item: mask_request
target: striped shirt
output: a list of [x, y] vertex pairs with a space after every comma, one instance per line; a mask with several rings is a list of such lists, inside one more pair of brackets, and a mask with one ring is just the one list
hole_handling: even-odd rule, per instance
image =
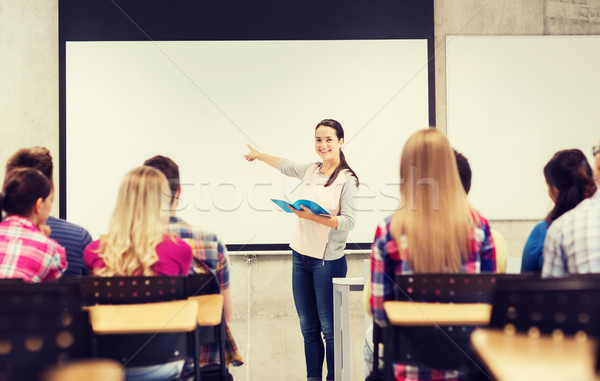
[[[391, 235], [390, 228], [391, 217], [387, 217], [377, 228], [372, 248], [371, 261], [371, 293], [370, 303], [374, 321], [381, 326], [388, 325], [383, 303], [394, 298], [393, 283], [396, 275], [413, 274], [408, 258], [409, 249], [406, 244], [406, 240], [399, 245]], [[488, 221], [478, 214], [480, 222], [471, 235], [471, 251], [462, 266], [461, 273], [496, 272], [496, 257], [495, 248]], [[458, 370], [441, 370], [402, 364], [393, 364], [396, 380], [418, 381], [425, 380], [456, 380], [460, 376]]]
[[544, 244], [544, 263], [542, 271], [542, 277], [558, 277], [573, 273], [600, 273], [600, 192], [597, 191], [592, 197], [584, 200], [573, 209], [567, 212], [553, 222], [549, 227]]
[[26, 282], [35, 283], [59, 278], [67, 267], [65, 249], [54, 240], [45, 236], [29, 219], [20, 216], [10, 215], [0, 225], [0, 278], [21, 278]]
[[83, 253], [86, 246], [92, 242], [92, 238], [87, 230], [77, 225], [61, 219], [49, 217], [46, 223], [51, 229], [50, 238], [56, 240], [59, 244], [65, 248], [68, 267], [62, 276], [79, 276], [88, 274], [83, 258]]

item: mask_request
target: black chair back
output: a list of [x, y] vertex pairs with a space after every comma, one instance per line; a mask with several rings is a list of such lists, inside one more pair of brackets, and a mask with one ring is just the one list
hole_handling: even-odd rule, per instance
[[87, 277], [66, 279], [62, 282], [74, 282], [80, 285], [84, 300], [85, 305], [102, 304], [137, 304], [186, 299], [186, 278], [182, 276], [117, 276], [115, 277]]
[[217, 279], [215, 275], [208, 273], [204, 274], [191, 274], [186, 277], [186, 297], [193, 296], [211, 294], [220, 294], [220, 286]]
[[[390, 326], [386, 331], [385, 355], [386, 377], [391, 377], [391, 363], [396, 363], [438, 369], [452, 369], [459, 370], [464, 379], [487, 379], [480, 364], [471, 348], [469, 338], [476, 326], [463, 325], [453, 326], [441, 326], [432, 322], [431, 326], [410, 327], [402, 326]], [[396, 277], [395, 282], [394, 294], [396, 300], [431, 303], [491, 303], [493, 293], [500, 278], [509, 281], [515, 279], [538, 277], [533, 275], [480, 273], [482, 274], [424, 274], [402, 275]]]
[[88, 313], [82, 310], [80, 304], [80, 294], [77, 287], [55, 283], [27, 284], [9, 284], [0, 282], [0, 380], [37, 380], [40, 373], [44, 368], [69, 360], [91, 357], [91, 330]]
[[598, 323], [600, 316], [600, 278], [596, 275], [584, 276], [573, 276], [566, 278], [526, 280], [499, 281], [494, 297], [490, 327], [504, 329], [515, 332], [523, 332], [533, 334], [562, 334], [567, 335], [584, 334], [595, 338], [600, 334]]
[[404, 275], [396, 277], [396, 281], [394, 289], [395, 300], [422, 302], [449, 303], [491, 303], [497, 283], [501, 280], [508, 282], [514, 280], [539, 278], [535, 275], [482, 273], [478, 274], [426, 274]]

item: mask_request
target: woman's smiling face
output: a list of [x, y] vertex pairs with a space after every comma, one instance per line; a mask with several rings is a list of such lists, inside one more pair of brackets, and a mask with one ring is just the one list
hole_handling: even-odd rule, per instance
[[338, 139], [335, 129], [331, 127], [321, 125], [316, 129], [315, 134], [315, 149], [318, 155], [324, 160], [339, 158], [339, 154], [341, 147], [343, 143], [343, 139]]

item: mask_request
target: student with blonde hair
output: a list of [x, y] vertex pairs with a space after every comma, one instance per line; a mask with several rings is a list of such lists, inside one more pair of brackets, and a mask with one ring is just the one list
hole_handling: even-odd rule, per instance
[[[132, 169], [125, 177], [119, 189], [116, 206], [111, 219], [108, 233], [86, 247], [84, 254], [84, 259], [91, 273], [96, 276], [163, 276], [189, 275], [192, 261], [192, 248], [177, 236], [168, 234], [168, 217], [170, 193], [166, 177], [159, 170], [146, 166]], [[127, 380], [164, 380], [179, 379], [185, 360], [178, 360], [169, 363], [140, 367], [126, 368]]]
[[191, 248], [177, 236], [165, 234], [168, 230], [168, 209], [170, 195], [167, 180], [161, 172], [153, 168], [144, 166], [136, 168], [128, 173], [122, 183], [118, 194], [116, 206], [111, 219], [108, 233], [86, 247], [84, 257], [86, 264], [94, 276], [160, 275], [187, 275], [191, 269], [192, 255]]
[[[496, 272], [495, 250], [488, 222], [469, 204], [459, 176], [453, 151], [446, 137], [435, 129], [424, 129], [415, 133], [407, 140], [401, 156], [400, 171], [401, 183], [400, 187], [401, 203], [397, 211], [383, 221], [377, 228], [371, 255], [371, 297], [370, 302], [375, 322], [382, 327], [388, 325], [383, 306], [384, 301], [393, 299], [393, 282], [396, 275], [416, 273], [465, 273]], [[462, 375], [456, 370], [433, 369], [393, 363], [395, 379], [404, 380], [458, 379]]]

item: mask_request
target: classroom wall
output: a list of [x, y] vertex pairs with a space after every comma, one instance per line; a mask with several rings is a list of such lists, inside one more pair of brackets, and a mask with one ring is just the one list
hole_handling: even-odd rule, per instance
[[[0, 161], [0, 176], [4, 177], [4, 164], [9, 156], [20, 147], [39, 145], [45, 146], [53, 153], [55, 165], [54, 180], [58, 184], [58, 146], [59, 142], [58, 125], [58, 1], [32, 0], [2, 0], [0, 4]], [[54, 215], [58, 215], [58, 204], [52, 208]]]
[[[437, 127], [446, 131], [446, 50], [447, 36], [458, 35], [591, 35], [600, 34], [600, 0], [436, 0], [434, 4], [434, 17], [435, 39], [436, 111]], [[506, 240], [509, 257], [520, 257], [526, 239], [537, 221], [505, 220], [503, 221], [490, 221], [492, 227], [500, 232]], [[472, 181], [477, 182], [476, 173]]]
[[[58, 162], [58, 0], [1, 0], [0, 5], [0, 146], [0, 164], [19, 147], [41, 145], [49, 148]], [[235, 380], [302, 380], [304, 372], [303, 350], [301, 337], [291, 295], [291, 265], [289, 256], [266, 255], [255, 257], [232, 256], [232, 286], [235, 312], [232, 329], [248, 365], [234, 370]], [[435, 0], [436, 86], [437, 127], [445, 131], [446, 125], [445, 51], [446, 35], [529, 35], [600, 34], [600, 0]], [[507, 241], [510, 256], [519, 257], [526, 238], [536, 221], [491, 221], [493, 227], [502, 233]], [[354, 381], [362, 377], [361, 353], [363, 318], [360, 295], [356, 293], [351, 298], [351, 314], [353, 357], [352, 371]], [[349, 256], [349, 277], [361, 277], [364, 255]], [[56, 204], [53, 209], [56, 216], [58, 209]], [[55, 182], [59, 175], [56, 168]]]

